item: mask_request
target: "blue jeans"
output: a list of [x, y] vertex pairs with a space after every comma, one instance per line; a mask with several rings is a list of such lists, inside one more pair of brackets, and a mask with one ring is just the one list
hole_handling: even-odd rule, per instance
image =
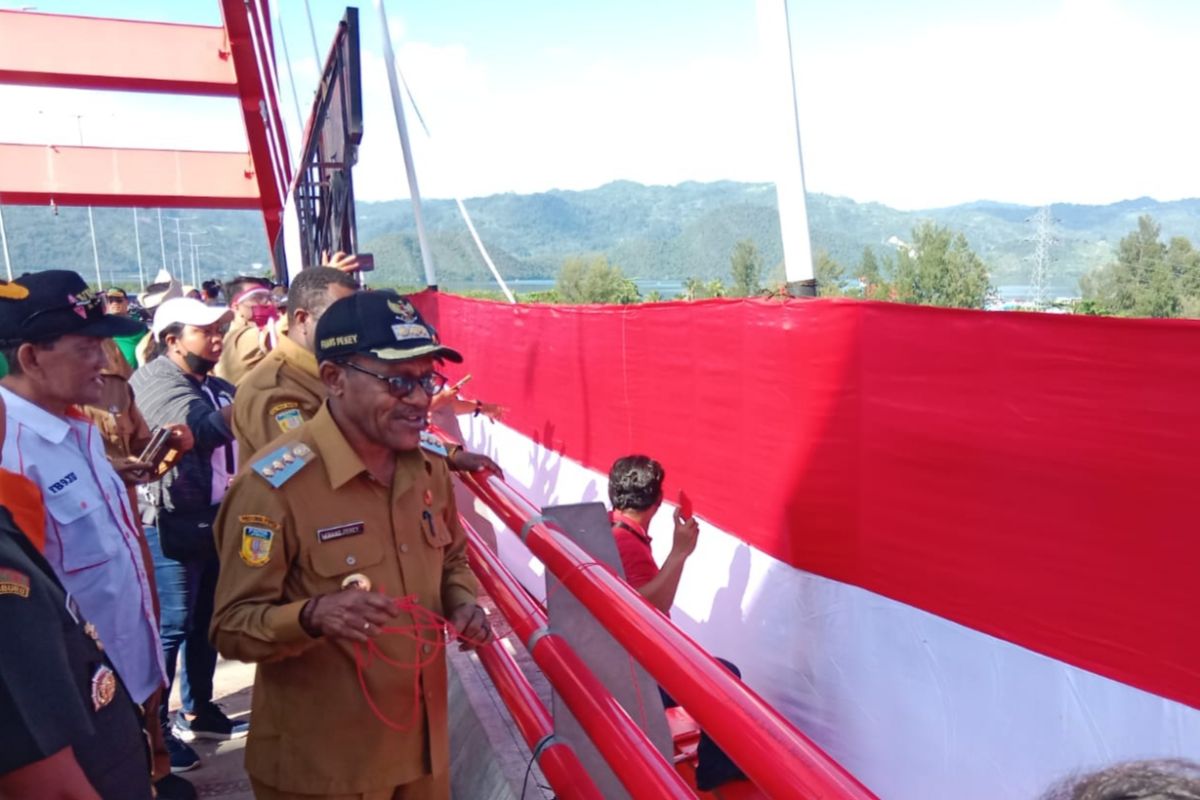
[[160, 722], [165, 730], [168, 725], [168, 701], [179, 655], [182, 650], [183, 670], [180, 676], [182, 707], [185, 712], [193, 713], [211, 703], [217, 653], [207, 637], [213, 611], [219, 562], [215, 555], [208, 559], [183, 562], [168, 558], [162, 553], [157, 527], [147, 526], [145, 532], [154, 563], [161, 614], [160, 630], [168, 683], [160, 709]]

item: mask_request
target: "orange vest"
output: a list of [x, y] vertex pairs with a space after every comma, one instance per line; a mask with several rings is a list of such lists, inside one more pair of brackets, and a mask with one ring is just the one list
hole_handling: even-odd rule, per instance
[[44, 550], [45, 538], [45, 509], [39, 488], [32, 482], [20, 474], [0, 469], [0, 503], [10, 511], [17, 526], [24, 533], [40, 552]]

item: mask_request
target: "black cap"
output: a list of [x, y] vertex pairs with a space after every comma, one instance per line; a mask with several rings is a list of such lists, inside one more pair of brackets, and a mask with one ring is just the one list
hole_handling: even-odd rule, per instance
[[445, 359], [460, 364], [463, 359], [459, 353], [440, 344], [433, 328], [426, 323], [409, 301], [389, 291], [363, 292], [352, 294], [336, 301], [327, 308], [318, 321], [316, 332], [316, 355], [318, 361], [334, 360], [355, 354], [367, 354], [386, 361], [401, 361], [428, 356]]
[[101, 338], [129, 335], [145, 330], [145, 326], [129, 318], [105, 314], [104, 298], [92, 292], [79, 274], [68, 270], [47, 270], [42, 272], [25, 274], [6, 286], [0, 293], [0, 344], [9, 346], [25, 342], [39, 342], [70, 334]]

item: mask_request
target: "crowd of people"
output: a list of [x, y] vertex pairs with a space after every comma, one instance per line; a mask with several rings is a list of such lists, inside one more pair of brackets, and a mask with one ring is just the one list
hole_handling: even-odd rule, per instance
[[[247, 769], [257, 797], [446, 797], [448, 792], [445, 665], [439, 645], [442, 620], [468, 649], [491, 636], [466, 559], [448, 471], [500, 469], [487, 457], [421, 437], [432, 407], [468, 404], [496, 419], [503, 408], [461, 398], [437, 371], [441, 362], [461, 360], [403, 297], [393, 293], [360, 291], [350, 262], [303, 270], [284, 295], [267, 280], [248, 276], [192, 289], [163, 273], [135, 299], [119, 288], [95, 295], [76, 272], [49, 269], [0, 284], [0, 433], [0, 626], [13, 644], [0, 652], [0, 797], [195, 798], [195, 787], [181, 775], [201, 762], [191, 741], [248, 737]], [[234, 720], [213, 699], [218, 655], [259, 663], [251, 714]], [[360, 687], [356, 647], [368, 641], [399, 668], [374, 670]], [[384, 716], [402, 724], [365, 725], [363, 688]], [[168, 697], [178, 674], [181, 707], [168, 714]], [[383, 635], [408, 625], [421, 637]]]
[[[432, 413], [501, 416], [502, 407], [463, 397], [439, 372], [442, 363], [463, 361], [404, 297], [389, 291], [361, 291], [352, 259], [337, 257], [330, 265], [303, 270], [283, 295], [266, 279], [246, 276], [193, 289], [164, 273], [135, 300], [118, 288], [95, 295], [76, 272], [49, 269], [0, 284], [0, 631], [0, 797], [133, 800], [197, 797], [184, 773], [200, 765], [192, 741], [247, 737], [246, 770], [259, 800], [449, 798], [449, 744], [444, 631], [469, 650], [492, 636], [469, 567], [450, 474], [454, 470], [501, 472], [493, 460], [425, 434]], [[675, 511], [672, 549], [661, 565], [653, 560], [648, 529], [663, 503], [664, 469], [655, 459], [637, 454], [617, 460], [609, 475], [612, 529], [624, 577], [646, 602], [669, 615], [683, 571], [698, 542], [699, 525], [683, 508]], [[1047, 797], [1084, 800], [1148, 797], [1200, 799], [1200, 767], [1186, 762], [1155, 762], [1116, 768], [1056, 788]], [[232, 718], [215, 702], [214, 676], [219, 656], [258, 664], [249, 717]], [[706, 790], [742, 775], [707, 735], [701, 737], [696, 782]], [[178, 674], [181, 706], [171, 715], [167, 703]]]

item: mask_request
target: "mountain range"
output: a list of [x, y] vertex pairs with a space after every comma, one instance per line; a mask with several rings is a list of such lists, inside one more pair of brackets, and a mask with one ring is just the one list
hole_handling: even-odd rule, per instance
[[[757, 245], [769, 274], [781, 275], [782, 250], [773, 184], [722, 182], [651, 186], [620, 180], [591, 190], [495, 195], [465, 201], [477, 229], [502, 275], [512, 279], [553, 279], [567, 256], [600, 252], [634, 279], [729, 278], [731, 252], [736, 241], [749, 238]], [[962, 232], [989, 267], [993, 286], [1028, 284], [1036, 238], [1035, 207], [985, 201], [910, 212], [823, 194], [810, 194], [808, 207], [814, 248], [826, 251], [852, 275], [865, 247], [874, 247], [878, 256], [893, 251], [895, 240], [907, 241], [914, 226], [927, 219]], [[106, 282], [136, 288], [138, 244], [148, 280], [165, 262], [177, 273], [182, 242], [183, 274], [190, 283], [191, 261], [186, 231], [194, 231], [199, 277], [227, 276], [263, 269], [268, 253], [260, 215], [250, 212], [188, 210], [165, 212], [161, 238], [155, 210], [141, 210], [136, 243], [131, 209], [94, 209], [101, 271]], [[1166, 202], [1142, 197], [1102, 206], [1052, 204], [1050, 286], [1056, 295], [1077, 295], [1079, 277], [1111, 260], [1118, 241], [1135, 228], [1138, 216], [1149, 213], [1162, 226], [1164, 238], [1181, 235], [1200, 243], [1200, 198]], [[14, 272], [64, 265], [91, 277], [95, 274], [85, 208], [3, 207]], [[377, 285], [415, 286], [424, 282], [409, 201], [358, 202], [357, 214], [360, 249], [374, 254], [378, 272], [370, 280]], [[452, 200], [427, 200], [422, 206], [441, 286], [486, 286], [492, 281]], [[176, 238], [174, 216], [181, 216], [182, 238]]]

